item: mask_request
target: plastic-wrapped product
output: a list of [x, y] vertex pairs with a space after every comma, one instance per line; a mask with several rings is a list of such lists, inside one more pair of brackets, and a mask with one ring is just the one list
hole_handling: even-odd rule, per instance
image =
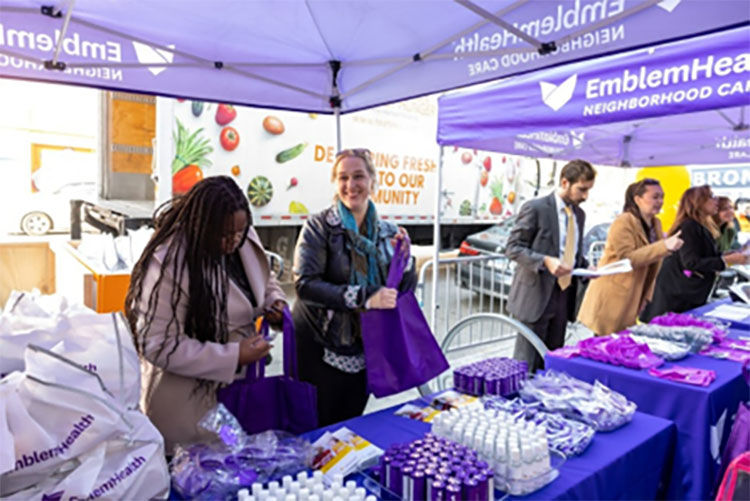
[[699, 386], [708, 386], [715, 380], [716, 376], [715, 371], [688, 367], [674, 366], [674, 367], [663, 369], [649, 369], [649, 374], [657, 378]]
[[638, 343], [645, 343], [654, 354], [666, 360], [672, 361], [681, 359], [687, 356], [690, 351], [687, 344], [668, 340], [630, 334], [631, 338]]
[[645, 336], [660, 339], [687, 344], [691, 352], [696, 353], [714, 341], [714, 335], [712, 331], [703, 327], [687, 326], [666, 326], [655, 324], [639, 324], [627, 328], [624, 332], [641, 336]]
[[587, 448], [596, 433], [593, 427], [585, 423], [564, 417], [558, 414], [543, 411], [539, 402], [525, 402], [519, 398], [509, 400], [501, 397], [487, 396], [482, 399], [485, 408], [502, 410], [512, 415], [515, 421], [526, 420], [538, 425], [545, 425], [549, 447], [568, 456], [579, 455]]
[[559, 413], [565, 416], [582, 421], [591, 425], [598, 431], [611, 431], [625, 424], [630, 421], [637, 408], [636, 404], [628, 400], [622, 395], [614, 391], [597, 381], [592, 385], [560, 372], [552, 370], [547, 370], [524, 382], [519, 393], [525, 401], [538, 401], [546, 411]]
[[627, 335], [615, 335], [603, 337], [594, 337], [581, 340], [578, 344], [581, 356], [606, 363], [638, 369], [657, 367], [663, 364], [663, 359], [655, 355], [646, 344], [637, 342]]
[[312, 458], [312, 449], [309, 442], [285, 432], [272, 430], [248, 436], [234, 417], [221, 403], [205, 415], [199, 425], [217, 434], [217, 441], [210, 443], [198, 443], [177, 447], [170, 465], [173, 485], [181, 496], [193, 499], [217, 499], [235, 495], [238, 490], [258, 482], [266, 482], [295, 474], [309, 466]]
[[678, 313], [670, 312], [654, 318], [648, 323], [652, 324], [666, 326], [687, 326], [704, 328], [710, 330], [714, 338], [714, 342], [718, 342], [726, 337], [729, 331], [729, 325], [717, 319], [699, 318], [687, 313]]

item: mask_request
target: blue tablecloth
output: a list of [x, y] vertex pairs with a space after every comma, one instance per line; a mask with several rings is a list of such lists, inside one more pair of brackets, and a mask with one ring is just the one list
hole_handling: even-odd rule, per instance
[[[673, 455], [676, 432], [674, 426], [670, 421], [638, 412], [632, 422], [613, 432], [596, 434], [591, 444], [581, 456], [571, 458], [562, 466], [560, 476], [543, 489], [519, 499], [655, 499], [660, 479], [670, 474], [662, 467]], [[424, 435], [431, 428], [428, 424], [393, 415], [397, 407], [387, 409], [310, 432], [303, 436], [314, 441], [326, 430], [333, 430], [346, 426], [372, 443], [384, 449], [395, 443], [411, 441]]]
[[[690, 311], [688, 313], [698, 316], [704, 315], [712, 311], [716, 308], [723, 304], [745, 304], [743, 303], [733, 303], [729, 297], [721, 300], [715, 301]], [[750, 330], [750, 310], [748, 310], [748, 316], [742, 320], [731, 320], [718, 317], [708, 317], [711, 318], [718, 318], [723, 321], [729, 323], [732, 328], [737, 329], [746, 330], [744, 331]]]
[[701, 387], [658, 379], [643, 371], [619, 367], [582, 358], [565, 359], [547, 355], [545, 367], [563, 371], [589, 383], [597, 379], [609, 387], [625, 395], [637, 404], [640, 411], [674, 421], [678, 430], [677, 447], [678, 453], [674, 462], [667, 497], [674, 499], [706, 499], [710, 497], [717, 473], [719, 453], [728, 436], [732, 418], [738, 407], [739, 402], [748, 399], [748, 387], [741, 375], [741, 365], [736, 362], [715, 359], [698, 355], [690, 355], [677, 363], [682, 366], [715, 370], [717, 378], [709, 387]]

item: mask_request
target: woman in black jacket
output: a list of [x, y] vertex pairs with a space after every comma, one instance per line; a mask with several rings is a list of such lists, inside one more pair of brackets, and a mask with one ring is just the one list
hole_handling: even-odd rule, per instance
[[[299, 377], [317, 386], [319, 426], [323, 426], [361, 415], [368, 399], [365, 365], [360, 326], [360, 312], [366, 309], [386, 309], [395, 307], [398, 291], [384, 286], [396, 241], [403, 238], [408, 253], [408, 237], [404, 229], [379, 219], [370, 195], [374, 193], [376, 174], [369, 151], [364, 149], [349, 149], [338, 153], [334, 163], [331, 180], [337, 185], [334, 204], [306, 221], [297, 242], [294, 261], [294, 277], [297, 299], [292, 312], [296, 333]], [[400, 290], [414, 289], [416, 274], [411, 264], [399, 285]]]
[[676, 218], [668, 234], [673, 235], [680, 231], [684, 244], [678, 251], [665, 259], [656, 281], [653, 298], [640, 317], [642, 321], [650, 321], [653, 317], [669, 312], [683, 312], [703, 305], [707, 300], [718, 271], [724, 270], [726, 266], [745, 263], [748, 258], [738, 251], [722, 255], [717, 246], [716, 239], [719, 235], [719, 230], [713, 219], [718, 210], [718, 203], [709, 186], [706, 185], [687, 189], [680, 200]]

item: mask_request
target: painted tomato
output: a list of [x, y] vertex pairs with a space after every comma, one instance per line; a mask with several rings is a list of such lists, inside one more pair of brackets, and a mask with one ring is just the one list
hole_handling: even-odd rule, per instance
[[468, 164], [472, 161], [473, 157], [471, 153], [467, 152], [463, 152], [461, 156], [461, 160], [463, 164]]
[[231, 151], [235, 149], [238, 145], [240, 140], [239, 135], [236, 130], [232, 127], [226, 127], [221, 131], [220, 140], [221, 145], [226, 151]]

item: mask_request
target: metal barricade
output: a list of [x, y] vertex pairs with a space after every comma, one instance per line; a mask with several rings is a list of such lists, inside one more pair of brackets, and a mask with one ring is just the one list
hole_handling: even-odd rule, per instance
[[587, 259], [592, 266], [597, 266], [604, 252], [606, 241], [596, 241], [591, 244], [588, 252]]
[[283, 274], [284, 270], [284, 261], [281, 255], [267, 250], [265, 252], [271, 271], [276, 279], [280, 280]]
[[[439, 260], [438, 280], [435, 321], [431, 326], [439, 342], [443, 339], [451, 327], [465, 317], [477, 313], [504, 313], [505, 304], [509, 291], [515, 263], [501, 254], [490, 253], [476, 256], [465, 256]], [[431, 268], [434, 264], [433, 259], [424, 263], [420, 270], [416, 294], [421, 306], [426, 313], [432, 310], [431, 287], [427, 287], [427, 279], [432, 277]], [[431, 321], [430, 314], [427, 321]]]

